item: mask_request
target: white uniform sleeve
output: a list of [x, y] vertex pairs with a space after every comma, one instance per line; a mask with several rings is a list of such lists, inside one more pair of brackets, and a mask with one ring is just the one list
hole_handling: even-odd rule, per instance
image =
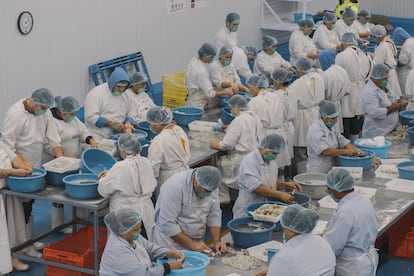
[[215, 96], [215, 92], [211, 82], [210, 77], [208, 73], [208, 71], [204, 74], [197, 73], [195, 77], [198, 84], [201, 90], [205, 95], [206, 97], [210, 98], [214, 98]]
[[407, 43], [404, 43], [401, 49], [399, 57], [399, 62], [404, 65], [408, 65], [411, 62], [412, 58], [412, 51], [414, 51], [414, 49], [409, 49], [409, 48], [405, 46], [410, 44]]
[[183, 197], [182, 195], [183, 191], [173, 190], [163, 185], [161, 188], [160, 194], [157, 200], [157, 208], [159, 204], [159, 213], [157, 219], [157, 226], [159, 226], [168, 237], [172, 237], [178, 234], [182, 231], [178, 223], [177, 224], [177, 219], [180, 215], [183, 203]]
[[385, 63], [387, 58], [387, 52], [385, 47], [383, 47], [387, 45], [383, 45], [383, 43], [382, 43], [375, 49], [374, 54], [374, 64], [378, 64]]
[[377, 98], [374, 94], [370, 95], [367, 93], [363, 93], [361, 98], [361, 102], [363, 109], [366, 113], [368, 117], [374, 118], [380, 120], [385, 119], [387, 115], [387, 109], [386, 107], [382, 107], [380, 106]]
[[122, 169], [122, 163], [117, 162], [109, 171], [108, 171], [106, 176], [99, 179], [98, 190], [99, 194], [103, 197], [108, 197], [115, 193], [118, 190], [117, 183], [122, 183], [122, 179], [118, 179], [123, 176], [122, 175], [123, 170]]
[[223, 88], [222, 86], [223, 78], [222, 69], [221, 69], [219, 64], [217, 63], [220, 61], [216, 60], [210, 65], [209, 70], [211, 81], [215, 87], [219, 88]]
[[227, 129], [226, 135], [224, 136], [223, 140], [219, 142], [219, 147], [221, 151], [231, 150], [235, 147], [240, 138], [242, 128], [238, 126], [238, 121], [236, 117], [230, 124]]
[[336, 256], [340, 256], [347, 242], [349, 234], [351, 230], [353, 222], [351, 216], [345, 214], [339, 210], [335, 213], [333, 217], [330, 225], [327, 231], [323, 237], [331, 246]]
[[321, 25], [315, 32], [313, 39], [316, 45], [317, 44], [322, 49], [328, 49], [335, 50], [337, 45], [333, 43], [330, 42], [328, 35], [328, 33], [324, 30], [321, 28], [325, 28], [326, 30], [326, 26], [324, 24], [323, 26]]
[[86, 95], [84, 104], [85, 116], [85, 120], [90, 124], [96, 126], [96, 123], [100, 117], [101, 111], [101, 104], [103, 95], [98, 96], [96, 92], [100, 92], [99, 91], [95, 89], [97, 87], [93, 89]]
[[13, 114], [14, 109], [11, 108], [6, 112], [2, 130], [2, 136], [1, 138], [4, 143], [11, 151], [16, 152], [16, 143], [17, 139], [19, 136], [23, 131], [24, 126], [29, 122], [25, 121], [20, 121], [24, 118], [18, 118], [20, 117], [15, 115], [17, 114]]
[[56, 147], [61, 145], [62, 140], [59, 134], [57, 126], [54, 120], [55, 120], [50, 110], [47, 110], [46, 114], [42, 115], [44, 120], [45, 120], [46, 127], [45, 144], [52, 149]]
[[320, 155], [323, 151], [329, 149], [330, 147], [330, 140], [328, 136], [324, 135], [324, 133], [317, 128], [311, 127], [308, 132], [306, 141], [308, 149], [312, 149], [311, 151], [315, 152], [315, 153]]
[[410, 101], [413, 101], [414, 99], [414, 69], [411, 69], [407, 77], [405, 90], [405, 94]]
[[222, 213], [221, 209], [220, 208], [220, 201], [219, 197], [218, 192], [219, 189], [216, 189], [210, 196], [213, 203], [210, 209], [207, 219], [207, 226], [212, 227], [221, 227]]
[[148, 158], [152, 165], [154, 175], [157, 179], [159, 176], [161, 164], [163, 163], [163, 159], [164, 153], [161, 141], [155, 137], [150, 145], [148, 149]]

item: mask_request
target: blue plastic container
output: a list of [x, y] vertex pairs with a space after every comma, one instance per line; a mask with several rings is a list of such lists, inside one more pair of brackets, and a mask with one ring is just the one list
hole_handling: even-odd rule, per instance
[[409, 125], [409, 122], [412, 120], [414, 120], [414, 110], [407, 110], [399, 112], [399, 116], [401, 124], [404, 125]]
[[[167, 275], [172, 276], [205, 276], [206, 274], [207, 268], [210, 263], [210, 258], [204, 254], [198, 252], [185, 250], [179, 250], [185, 253], [186, 258], [183, 264], [183, 268], [178, 270], [173, 270]], [[169, 258], [171, 259], [158, 259], [156, 263], [159, 265], [176, 259]]]
[[385, 140], [385, 145], [381, 147], [369, 146], [360, 145], [360, 143], [364, 140], [366, 140], [363, 138], [359, 138], [354, 141], [354, 145], [358, 148], [364, 151], [369, 151], [374, 152], [376, 156], [380, 158], [385, 159], [388, 157], [388, 153], [392, 143], [391, 141]]
[[[295, 23], [297, 23], [301, 20], [303, 19], [303, 13], [294, 13], [294, 19]], [[305, 14], [305, 18], [308, 19], [312, 19], [313, 21], [313, 15], [311, 14]]]
[[149, 123], [146, 121], [141, 121], [143, 122], [139, 122], [137, 125], [138, 128], [145, 131], [146, 133], [147, 131], [147, 135], [146, 139], [151, 140], [158, 134], [154, 133], [150, 130]]
[[399, 178], [410, 180], [414, 180], [414, 161], [404, 161], [406, 162], [401, 162], [397, 164], [398, 174], [399, 174]]
[[312, 200], [310, 196], [306, 194], [298, 192], [295, 192], [294, 197], [296, 202], [306, 208], [308, 208], [310, 203]]
[[346, 156], [342, 155], [338, 156], [338, 158], [340, 166], [347, 167], [361, 167], [365, 170], [370, 168], [372, 164], [373, 158], [375, 157], [375, 153], [370, 151], [365, 151], [365, 155], [364, 157], [350, 156]]
[[85, 150], [82, 154], [81, 161], [81, 173], [92, 173], [97, 175], [104, 170], [109, 170], [116, 162], [115, 158], [111, 155], [105, 151], [98, 149], [94, 148], [90, 148]]
[[88, 173], [82, 174], [74, 174], [66, 176], [63, 179], [65, 186], [67, 192], [70, 197], [77, 199], [93, 199], [99, 196], [97, 189], [98, 185], [98, 179], [97, 175]]
[[235, 117], [231, 114], [231, 109], [229, 108], [222, 108], [222, 110], [221, 119], [224, 125], [227, 125], [231, 123]]
[[[138, 129], [136, 129], [132, 131], [132, 134], [138, 139], [146, 139], [148, 135], [148, 133], [144, 130]], [[121, 135], [125, 133], [123, 132], [113, 132], [111, 136], [112, 139], [117, 140], [118, 140]]]
[[186, 126], [193, 121], [197, 120], [201, 120], [202, 117], [204, 113], [204, 110], [200, 108], [194, 107], [176, 107], [178, 108], [173, 108], [173, 117], [174, 119], [179, 125]]
[[[281, 202], [275, 201], [262, 201], [260, 202], [252, 203], [245, 208], [247, 215], [251, 216], [250, 212], [252, 212], [260, 207], [264, 204], [276, 204], [278, 205], [287, 206], [287, 204]], [[281, 226], [280, 222], [276, 222], [275, 225], [276, 226], [274, 230], [274, 231], [278, 231], [282, 230], [282, 226]]]
[[47, 173], [45, 177], [46, 183], [51, 185], [58, 186], [64, 186], [63, 179], [65, 176], [79, 173], [79, 172], [78, 168], [77, 170], [73, 170], [62, 173], [47, 171]]
[[151, 143], [151, 141], [144, 139], [140, 140], [139, 141], [141, 145], [141, 150], [140, 155], [144, 157], [148, 157], [148, 150]]
[[236, 226], [252, 222], [250, 223], [258, 223], [251, 217], [239, 217], [241, 218], [236, 218], [229, 221], [227, 225], [231, 232], [234, 243], [242, 248], [246, 248], [267, 242], [272, 239], [272, 233], [276, 227], [274, 223], [266, 222], [261, 222], [269, 228], [263, 230], [255, 231], [251, 231], [247, 232], [238, 230], [235, 228]]
[[228, 105], [228, 101], [230, 97], [231, 96], [225, 95], [224, 96], [220, 96], [219, 99], [219, 106], [222, 107], [229, 107]]
[[414, 145], [414, 127], [411, 127], [407, 129], [407, 131], [409, 139], [411, 145]]
[[265, 249], [267, 253], [267, 264], [270, 265], [271, 260], [275, 254], [277, 254], [279, 251], [279, 249], [273, 248], [267, 248]]
[[45, 170], [41, 168], [33, 168], [33, 174], [25, 177], [12, 176], [8, 176], [7, 180], [9, 189], [16, 192], [30, 193], [35, 192], [41, 190], [42, 186], [43, 186], [46, 174]]

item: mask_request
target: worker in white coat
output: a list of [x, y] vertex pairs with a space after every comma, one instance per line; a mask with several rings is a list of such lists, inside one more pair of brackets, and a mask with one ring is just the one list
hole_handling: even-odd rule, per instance
[[405, 87], [406, 89], [405, 96], [406, 94], [407, 99], [409, 102], [407, 106], [407, 110], [414, 110], [414, 68], [410, 70], [408, 75], [407, 78]]
[[407, 81], [407, 77], [409, 72], [414, 66], [414, 39], [407, 31], [400, 27], [397, 27], [393, 32], [393, 39], [396, 44], [402, 45], [400, 51], [399, 58], [398, 56], [399, 65], [397, 68], [398, 77], [400, 82], [400, 85], [403, 95], [406, 95], [406, 91], [405, 86]]
[[378, 262], [378, 255], [377, 251], [374, 247], [378, 232], [378, 225], [376, 217], [376, 213], [370, 200], [354, 191], [354, 180], [349, 171], [341, 168], [335, 168], [328, 173], [327, 178], [327, 192], [338, 204], [336, 211], [331, 219], [328, 229], [323, 237], [331, 246], [336, 256], [336, 260], [335, 275], [339, 276], [360, 275], [375, 275]]
[[[30, 98], [20, 99], [9, 108], [6, 112], [2, 130], [2, 140], [6, 146], [20, 158], [22, 159], [26, 167], [40, 167], [42, 164], [42, 157], [44, 150], [46, 144], [53, 150], [54, 157], [61, 157], [63, 154], [60, 144], [60, 138], [57, 130], [53, 122], [53, 118], [49, 108], [55, 105], [54, 97], [47, 88], [41, 88], [34, 91]], [[34, 221], [32, 214], [32, 207], [34, 200], [29, 200], [21, 198], [25, 214], [26, 228], [26, 239], [32, 238], [32, 229]], [[36, 251], [32, 245], [25, 249], [26, 254], [36, 257], [42, 257], [41, 253]], [[37, 249], [41, 249], [44, 244], [36, 242], [35, 245]]]
[[371, 18], [371, 14], [369, 11], [361, 9], [357, 14], [357, 20], [355, 20], [353, 24], [358, 33], [359, 38], [364, 39], [369, 38], [371, 34], [371, 30], [374, 25], [369, 22]]
[[313, 40], [317, 48], [321, 50], [326, 49], [330, 50], [335, 51], [341, 46], [338, 36], [337, 32], [335, 30], [336, 21], [337, 21], [335, 14], [331, 12], [326, 12], [323, 17], [323, 24], [319, 25], [315, 31], [313, 36]]
[[[176, 270], [181, 269], [185, 258], [185, 254], [165, 247], [160, 246], [150, 242], [140, 235], [142, 225], [141, 221], [141, 217], [137, 210], [129, 208], [123, 208], [123, 209], [112, 211], [104, 217], [104, 221], [111, 232], [105, 247], [100, 264], [99, 275], [104, 276], [122, 275], [129, 276], [139, 275], [142, 276], [161, 276], [169, 274], [171, 270]], [[172, 260], [159, 265], [155, 265], [156, 260], [165, 258], [176, 258], [176, 260]]]
[[146, 120], [146, 113], [150, 108], [155, 106], [154, 102], [145, 90], [147, 85], [148, 77], [142, 72], [134, 72], [130, 77], [130, 86], [126, 93], [130, 105], [128, 117], [132, 118], [135, 124]]
[[274, 199], [289, 203], [293, 201], [294, 197], [291, 193], [285, 192], [285, 190], [291, 192], [295, 190], [301, 191], [301, 186], [294, 182], [286, 182], [278, 181], [278, 166], [276, 160], [279, 154], [285, 150], [285, 142], [283, 137], [276, 134], [269, 134], [262, 139], [258, 147], [243, 158], [240, 166], [238, 182], [239, 192], [238, 197], [233, 208], [233, 218], [246, 216], [245, 207], [256, 202], [265, 201], [269, 199]]
[[298, 22], [299, 29], [294, 31], [291, 35], [289, 40], [289, 44], [290, 64], [294, 65], [300, 57], [306, 57], [312, 60], [314, 66], [318, 65], [317, 64], [317, 59], [319, 50], [317, 49], [313, 40], [309, 35], [313, 32], [314, 24], [313, 19], [303, 19]]
[[190, 153], [189, 141], [188, 137], [183, 129], [172, 121], [173, 115], [169, 109], [165, 107], [160, 107], [153, 107], [148, 110], [146, 119], [150, 125], [150, 130], [158, 134], [153, 139], [149, 147], [148, 154], [148, 158], [152, 166], [154, 174], [157, 180], [157, 184], [156, 195], [158, 196], [161, 186], [168, 178], [176, 173], [189, 169]]
[[152, 229], [152, 241], [158, 244], [176, 249], [186, 249], [199, 252], [210, 251], [210, 249], [204, 242], [207, 225], [209, 227], [211, 238], [213, 242], [214, 250], [221, 253], [227, 252], [227, 248], [224, 242], [221, 241], [220, 231], [221, 227], [221, 212], [217, 189], [221, 181], [221, 173], [217, 168], [210, 166], [204, 166], [178, 173], [168, 179], [161, 188], [161, 192], [156, 204], [155, 223]]
[[342, 40], [342, 36], [346, 33], [353, 33], [356, 37], [360, 37], [358, 35], [358, 31], [354, 24], [355, 19], [356, 17], [356, 13], [353, 9], [348, 7], [349, 8], [346, 8], [342, 14], [342, 18], [337, 21], [335, 27], [339, 40]]
[[[266, 271], [255, 275], [260, 276], [264, 275], [272, 276], [276, 275], [285, 276], [293, 275], [297, 276], [318, 275], [333, 276], [335, 273], [335, 263], [336, 265], [335, 255], [331, 247], [323, 238], [318, 235], [311, 233], [317, 224], [319, 218], [319, 214], [313, 210], [305, 208], [297, 204], [288, 206], [283, 212], [280, 221], [283, 228], [283, 241], [285, 246], [277, 252], [271, 260], [267, 273]], [[316, 247], [318, 250], [317, 254], [313, 253]]]
[[212, 62], [209, 67], [210, 77], [213, 84], [217, 89], [231, 88], [234, 94], [240, 91], [248, 92], [247, 87], [242, 84], [239, 77], [235, 67], [232, 63], [233, 49], [228, 47], [224, 46], [219, 50], [218, 59]]
[[151, 227], [154, 223], [154, 206], [151, 200], [151, 197], [156, 187], [156, 181], [153, 173], [151, 164], [147, 158], [140, 156], [141, 146], [137, 139], [131, 133], [123, 133], [118, 140], [118, 144], [123, 160], [116, 163], [110, 170], [101, 172], [99, 176], [98, 192], [101, 196], [110, 198], [110, 211], [118, 210], [129, 207], [135, 209], [141, 214], [146, 234], [149, 235]]
[[120, 132], [130, 132], [133, 128], [131, 123], [133, 119], [128, 117], [129, 108], [130, 104], [126, 95], [125, 91], [129, 85], [130, 81], [129, 77], [125, 70], [118, 66], [111, 74], [107, 82], [99, 85], [90, 90], [86, 96], [84, 105], [85, 111], [85, 123], [87, 128], [91, 134], [98, 143], [103, 139], [110, 139], [113, 131]]
[[229, 188], [238, 190], [237, 179], [240, 163], [243, 157], [251, 151], [256, 148], [263, 135], [263, 127], [260, 119], [257, 114], [250, 110], [246, 98], [240, 95], [235, 95], [230, 98], [229, 103], [231, 107], [231, 111], [235, 118], [228, 126], [224, 138], [220, 141], [213, 141], [210, 143], [210, 147], [221, 151], [226, 151], [226, 154], [218, 158], [218, 168], [220, 168], [223, 178], [220, 187], [220, 203], [229, 203], [231, 200]]
[[293, 70], [291, 64], [282, 57], [276, 50], [278, 42], [276, 38], [265, 34], [262, 38], [262, 45], [263, 49], [258, 55], [255, 61], [254, 66], [254, 74], [262, 74], [269, 78], [273, 70], [280, 68], [284, 68], [289, 70]]
[[324, 100], [319, 103], [320, 119], [313, 122], [313, 123], [310, 127], [306, 138], [308, 159], [307, 168], [307, 173], [328, 173], [336, 163], [336, 159], [338, 155], [354, 156], [358, 156], [363, 154], [360, 150], [355, 147], [352, 143], [341, 134], [337, 123], [340, 112], [339, 107], [336, 103]]
[[250, 46], [246, 46], [238, 47], [236, 46], [232, 48], [233, 52], [232, 61], [233, 66], [235, 67], [239, 77], [243, 77], [245, 79], [249, 78], [252, 74], [252, 72], [250, 68], [249, 63], [255, 60], [257, 56], [257, 49], [254, 47]]
[[185, 84], [188, 94], [186, 104], [188, 106], [198, 107], [204, 109], [208, 108], [208, 100], [218, 96], [233, 95], [233, 91], [231, 88], [219, 89], [215, 89], [211, 81], [208, 66], [214, 59], [216, 55], [216, 47], [210, 43], [205, 43], [198, 49], [198, 57], [193, 57], [189, 63], [185, 75]]
[[394, 43], [391, 38], [387, 35], [387, 31], [383, 25], [376, 25], [371, 32], [372, 37], [378, 41], [379, 45], [375, 48], [374, 57], [374, 64], [386, 64], [390, 69], [389, 75], [388, 79], [390, 88], [392, 89], [395, 94], [401, 97], [402, 95], [396, 70], [397, 64], [397, 49]]
[[240, 22], [240, 18], [239, 14], [232, 12], [228, 14], [227, 15], [225, 19], [225, 25], [220, 28], [220, 29], [215, 35], [213, 39], [213, 44], [215, 45], [216, 49], [221, 49], [223, 46], [232, 48], [238, 45], [238, 40], [237, 33], [239, 26]]
[[361, 98], [362, 107], [366, 113], [362, 131], [362, 137], [371, 138], [378, 136], [385, 136], [394, 130], [397, 126], [399, 122], [399, 112], [405, 109], [408, 104], [408, 100], [400, 100], [399, 96], [394, 93], [388, 83], [390, 68], [384, 64], [376, 64], [373, 68], [370, 79], [365, 86]]

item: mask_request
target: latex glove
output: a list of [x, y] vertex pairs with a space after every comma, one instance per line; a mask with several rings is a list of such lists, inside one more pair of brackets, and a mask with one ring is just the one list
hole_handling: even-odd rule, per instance
[[223, 125], [219, 123], [217, 124], [212, 127], [214, 131], [222, 131], [223, 129]]

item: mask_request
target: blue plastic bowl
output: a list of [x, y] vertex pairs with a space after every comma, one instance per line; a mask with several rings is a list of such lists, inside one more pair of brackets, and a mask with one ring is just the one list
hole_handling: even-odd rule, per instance
[[46, 183], [51, 185], [58, 186], [64, 186], [63, 179], [66, 176], [73, 174], [77, 174], [79, 172], [78, 168], [77, 170], [73, 170], [62, 173], [59, 173], [47, 171], [47, 173], [45, 177]]
[[296, 202], [306, 208], [308, 208], [310, 203], [312, 200], [312, 198], [308, 195], [303, 193], [297, 192], [295, 192], [294, 197]]
[[228, 105], [228, 101], [230, 97], [231, 96], [226, 95], [224, 96], [220, 96], [219, 99], [219, 106], [222, 107], [229, 107]]
[[144, 157], [148, 157], [148, 150], [151, 143], [151, 141], [144, 139], [140, 140], [139, 141], [141, 145], [141, 150], [140, 155]]
[[354, 145], [358, 148], [364, 151], [369, 151], [374, 152], [376, 156], [380, 158], [385, 159], [388, 157], [388, 153], [391, 146], [392, 146], [392, 142], [388, 140], [385, 140], [385, 145], [381, 147], [369, 146], [360, 145], [360, 143], [365, 139], [363, 138], [359, 138], [354, 141]]
[[85, 150], [82, 154], [81, 161], [81, 173], [92, 173], [97, 175], [101, 172], [105, 170], [109, 170], [116, 162], [115, 158], [111, 155], [105, 151], [98, 149], [94, 148], [90, 148]]
[[[285, 206], [287, 206], [287, 204], [281, 202], [275, 201], [262, 201], [260, 202], [252, 203], [245, 208], [246, 213], [250, 216], [251, 216], [250, 212], [252, 212], [260, 207], [264, 204], [275, 204]], [[281, 226], [280, 222], [276, 222], [275, 225], [276, 226], [274, 230], [274, 231], [278, 231], [282, 230], [282, 226]]]
[[42, 188], [46, 174], [46, 171], [42, 168], [33, 168], [33, 174], [25, 177], [12, 176], [8, 176], [7, 180], [9, 189], [16, 192], [30, 193], [38, 191]]
[[[167, 275], [172, 276], [187, 276], [185, 275], [192, 276], [205, 276], [206, 274], [207, 268], [210, 263], [210, 258], [204, 254], [198, 252], [185, 250], [179, 250], [185, 253], [186, 258], [183, 264], [183, 268], [178, 270], [173, 270]], [[174, 258], [167, 259], [158, 259], [157, 262], [158, 265], [174, 260]]]
[[407, 110], [399, 112], [400, 121], [402, 125], [409, 125], [409, 122], [412, 120], [414, 120], [414, 110]]
[[414, 145], [414, 127], [411, 127], [407, 129], [407, 131], [409, 139], [411, 145]]
[[[132, 134], [138, 139], [146, 139], [148, 135], [149, 134], [145, 131], [140, 129], [136, 129], [132, 131]], [[121, 135], [125, 133], [123, 132], [113, 132], [111, 136], [112, 139], [117, 140], [118, 140]]]
[[371, 151], [365, 151], [365, 155], [364, 157], [350, 156], [346, 156], [342, 155], [338, 156], [338, 158], [340, 166], [347, 167], [361, 167], [365, 170], [370, 168], [372, 164], [373, 158], [375, 157], [375, 153]]
[[97, 189], [98, 185], [98, 179], [97, 175], [88, 173], [82, 174], [74, 174], [66, 176], [63, 179], [65, 186], [67, 192], [70, 197], [77, 199], [93, 199], [99, 196]]
[[235, 228], [239, 225], [245, 224], [250, 222], [257, 223], [252, 217], [239, 217], [241, 218], [236, 218], [229, 221], [227, 225], [231, 232], [234, 243], [242, 248], [246, 248], [267, 242], [272, 239], [272, 233], [276, 227], [274, 223], [266, 222], [260, 222], [268, 227], [267, 229], [258, 231], [251, 231], [247, 232], [238, 230]]
[[[154, 133], [150, 130], [149, 123], [146, 121], [142, 121], [137, 124], [138, 128], [145, 131], [146, 133], [147, 131], [147, 135], [146, 139], [151, 140], [158, 134]], [[143, 139], [145, 139], [144, 137]]]
[[222, 108], [222, 110], [221, 119], [224, 125], [228, 125], [232, 122], [235, 117], [231, 114], [231, 109], [229, 108]]
[[186, 126], [193, 121], [197, 120], [201, 120], [202, 117], [204, 113], [204, 110], [200, 108], [194, 107], [176, 107], [178, 108], [173, 108], [173, 117], [177, 124], [184, 126]]
[[399, 174], [399, 178], [410, 180], [414, 180], [414, 161], [404, 161], [406, 162], [401, 162], [397, 164], [398, 174]]

